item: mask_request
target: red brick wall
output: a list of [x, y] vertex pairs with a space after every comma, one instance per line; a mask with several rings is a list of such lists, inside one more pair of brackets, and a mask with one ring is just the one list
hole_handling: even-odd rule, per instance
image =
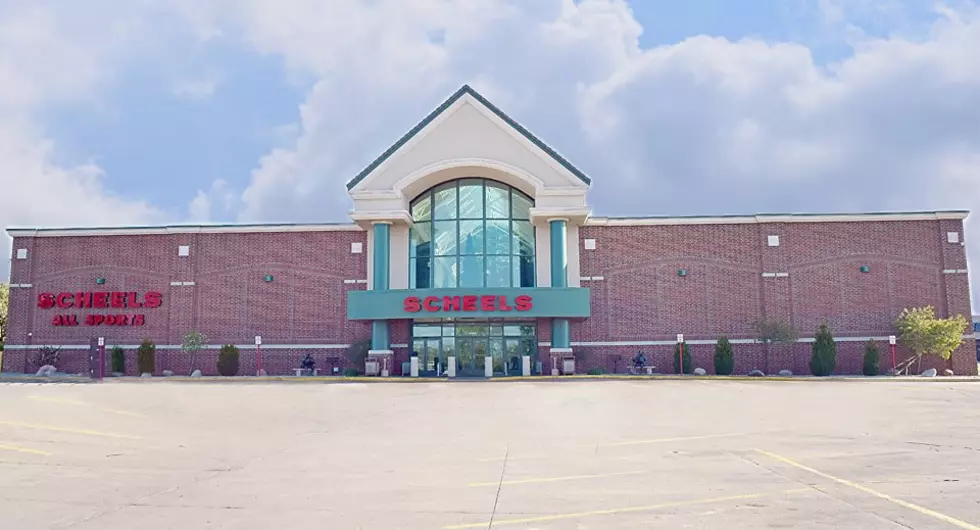
[[[582, 283], [592, 289], [592, 319], [572, 322], [572, 340], [595, 354], [632, 357], [639, 348], [661, 359], [657, 363], [662, 367], [673, 346], [589, 346], [589, 342], [636, 342], [673, 341], [679, 332], [689, 340], [715, 340], [719, 337], [754, 339], [750, 323], [764, 316], [790, 321], [804, 337], [812, 337], [818, 326], [825, 321], [837, 337], [887, 336], [894, 333], [893, 322], [904, 307], [934, 305], [940, 317], [958, 313], [969, 319], [971, 314], [967, 274], [943, 274], [943, 269], [967, 269], [964, 246], [947, 242], [946, 233], [954, 230], [964, 237], [961, 220], [931, 221], [830, 222], [620, 226], [584, 226], [579, 237], [596, 239], [596, 250], [580, 248], [582, 276], [605, 278]], [[769, 372], [785, 367], [797, 373], [808, 373], [809, 343], [771, 350]], [[845, 342], [838, 344], [838, 373], [860, 373], [863, 343]], [[951, 366], [958, 374], [976, 374], [974, 342], [969, 341], [953, 355]], [[734, 348], [744, 363], [736, 363], [738, 370], [764, 367], [764, 355], [760, 345], [740, 344]], [[696, 364], [711, 370], [711, 345], [695, 345]], [[767, 246], [768, 235], [779, 235], [779, 247]], [[786, 277], [763, 277], [763, 273], [788, 273]], [[859, 272], [860, 265], [870, 266], [870, 273]], [[678, 276], [678, 269], [686, 269], [687, 276]]]
[[[351, 254], [351, 242], [366, 242], [364, 231], [323, 231], [319, 232], [166, 234], [162, 235], [50, 237], [15, 238], [12, 249], [28, 248], [28, 260], [12, 259], [11, 284], [31, 283], [33, 288], [12, 288], [8, 345], [86, 344], [92, 336], [105, 336], [108, 344], [136, 344], [146, 337], [161, 345], [179, 345], [184, 334], [195, 329], [209, 336], [211, 344], [251, 344], [255, 335], [262, 335], [264, 344], [347, 344], [370, 336], [370, 323], [348, 321], [345, 317], [346, 291], [366, 288], [355, 280], [366, 280], [366, 253]], [[92, 291], [152, 291], [163, 293], [163, 306], [137, 310], [147, 316], [145, 326], [53, 326], [50, 319], [56, 314], [115, 314], [121, 310], [37, 309], [37, 293]], [[8, 349], [4, 359], [4, 369], [23, 370], [24, 355]], [[158, 369], [182, 370], [178, 352], [169, 355], [160, 350], [159, 358], [171, 358], [170, 364], [158, 363]], [[190, 245], [190, 257], [178, 257], [179, 245]], [[170, 286], [171, 282], [195, 282], [195, 286]], [[202, 362], [202, 369], [213, 369], [213, 362]], [[274, 274], [274, 282], [264, 282], [265, 274]], [[95, 284], [98, 277], [107, 278], [104, 285]], [[243, 367], [249, 354], [243, 353]]]

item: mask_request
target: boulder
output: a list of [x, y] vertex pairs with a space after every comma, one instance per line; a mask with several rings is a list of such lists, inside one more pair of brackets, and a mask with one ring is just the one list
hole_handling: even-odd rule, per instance
[[943, 372], [943, 375], [946, 376], [953, 376], [954, 374], [953, 370], [949, 369], [945, 369]]
[[202, 373], [201, 370], [197, 369], [191, 373], [191, 377], [202, 377]]
[[703, 376], [707, 375], [707, 373], [705, 369], [699, 367], [694, 370], [694, 375], [699, 376]]
[[751, 371], [748, 374], [748, 376], [755, 377], [764, 377], [765, 373], [760, 370], [756, 369]]
[[173, 376], [173, 372], [169, 370], [165, 370], [161, 372], [164, 377], [169, 377]]
[[112, 375], [114, 377], [123, 377], [125, 374], [122, 372], [112, 372], [111, 376]]
[[57, 371], [56, 367], [52, 365], [45, 365], [41, 366], [35, 376], [48, 377], [54, 375]]
[[143, 378], [151, 378], [152, 376], [152, 374], [147, 372], [143, 372], [140, 377]]
[[937, 375], [937, 371], [935, 368], [931, 368], [926, 370], [921, 374], [921, 376], [926, 377], [936, 377]]
[[784, 369], [784, 370], [779, 371], [778, 375], [782, 377], [789, 377], [793, 376], [793, 375], [792, 371]]
[[260, 369], [262, 370], [258, 370], [256, 374], [257, 377], [266, 377], [267, 375], [267, 373], [265, 369]]

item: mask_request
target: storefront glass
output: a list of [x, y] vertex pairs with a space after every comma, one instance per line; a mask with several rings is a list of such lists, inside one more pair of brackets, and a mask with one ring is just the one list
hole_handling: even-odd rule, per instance
[[426, 375], [442, 375], [446, 373], [446, 359], [451, 356], [456, 357], [457, 374], [462, 376], [473, 375], [485, 375], [485, 360], [489, 355], [493, 360], [494, 375], [521, 375], [521, 356], [528, 355], [535, 360], [537, 348], [536, 328], [534, 322], [500, 322], [478, 321], [473, 322], [439, 323], [414, 323], [413, 328], [412, 351], [416, 353], [419, 359], [420, 372]]

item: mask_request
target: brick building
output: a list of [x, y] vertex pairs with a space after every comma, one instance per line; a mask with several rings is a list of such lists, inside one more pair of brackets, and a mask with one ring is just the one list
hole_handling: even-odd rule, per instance
[[[663, 371], [668, 371], [677, 335], [682, 333], [697, 365], [711, 372], [714, 341], [725, 335], [734, 343], [737, 374], [754, 369], [806, 373], [813, 333], [825, 321], [838, 340], [838, 373], [860, 373], [863, 346], [870, 337], [881, 345], [883, 367], [889, 366], [887, 338], [902, 308], [932, 304], [940, 315], [971, 315], [963, 226], [967, 212], [626, 218], [593, 216], [586, 200], [590, 179], [470, 88], [464, 86], [347, 185], [353, 205], [349, 224], [231, 225], [42, 229], [14, 228], [8, 342], [3, 361], [4, 371], [34, 371], [34, 353], [43, 346], [60, 346], [64, 371], [86, 371], [89, 342], [96, 336], [127, 349], [129, 373], [135, 373], [134, 348], [146, 337], [158, 344], [157, 369], [184, 373], [193, 368], [179, 349], [183, 334], [198, 330], [210, 338], [211, 348], [198, 355], [197, 368], [214, 374], [218, 345], [232, 343], [242, 348], [242, 373], [254, 373], [259, 359], [254, 337], [262, 336], [261, 359], [269, 373], [288, 373], [307, 352], [328, 372], [346, 367], [348, 345], [370, 342], [370, 356], [399, 376], [415, 351], [423, 374], [445, 373], [453, 364], [459, 375], [521, 373], [527, 355], [533, 368], [549, 374], [566, 357], [578, 358], [577, 372], [594, 367], [623, 372], [638, 350]], [[757, 341], [751, 324], [763, 318], [791, 323], [803, 336], [797, 344], [765, 348]], [[972, 333], [948, 364], [957, 374], [977, 374]]]

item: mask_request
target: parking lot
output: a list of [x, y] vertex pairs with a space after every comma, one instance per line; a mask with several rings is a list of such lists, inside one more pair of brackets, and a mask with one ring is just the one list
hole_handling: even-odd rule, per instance
[[0, 528], [18, 529], [287, 529], [504, 528], [547, 529], [980, 528], [980, 383], [931, 382], [655, 380], [651, 381], [485, 382], [390, 384], [112, 382], [101, 384], [0, 384]]

